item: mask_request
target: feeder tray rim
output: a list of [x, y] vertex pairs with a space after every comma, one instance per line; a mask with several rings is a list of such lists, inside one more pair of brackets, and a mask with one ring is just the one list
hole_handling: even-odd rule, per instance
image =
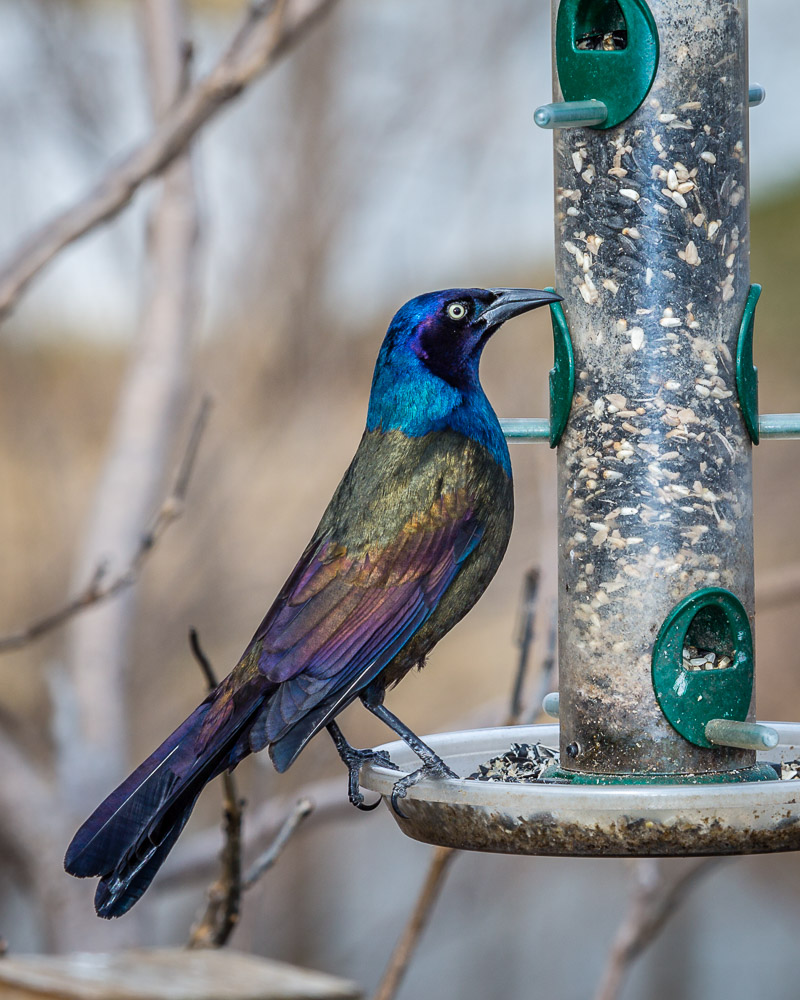
[[[404, 834], [426, 843], [483, 852], [564, 857], [606, 857], [728, 855], [800, 850], [800, 784], [792, 780], [751, 781], [732, 784], [557, 784], [450, 779], [424, 780], [411, 787], [400, 803], [402, 816], [389, 809]], [[481, 763], [506, 752], [512, 743], [539, 743], [553, 747], [559, 743], [559, 725], [553, 724], [491, 728], [426, 736], [426, 742], [459, 773], [473, 773]], [[757, 753], [759, 761], [790, 761], [800, 755], [800, 723], [769, 723], [779, 732], [780, 742], [775, 748]], [[403, 774], [370, 761], [361, 770], [361, 786], [389, 800], [394, 784]], [[383, 745], [400, 768], [417, 769], [417, 757], [401, 742]]]
[[[744, 782], [719, 784], [709, 782], [662, 784], [639, 783], [601, 784], [569, 784], [529, 781], [509, 782], [462, 778], [458, 779], [423, 779], [408, 790], [407, 798], [433, 802], [454, 802], [475, 801], [484, 804], [510, 795], [538, 799], [544, 796], [571, 802], [581, 800], [602, 802], [603, 808], [614, 808], [614, 801], [629, 803], [646, 797], [660, 800], [669, 795], [685, 800], [701, 799], [708, 807], [713, 801], [740, 802], [750, 793], [762, 803], [766, 795], [769, 800], [783, 801], [792, 785], [786, 780]], [[471, 761], [462, 770], [475, 771], [478, 765], [509, 750], [512, 743], [559, 746], [559, 724], [552, 724], [491, 727], [426, 735], [423, 740], [458, 772], [460, 762]], [[361, 772], [361, 786], [388, 797], [396, 780], [419, 767], [418, 758], [403, 741], [394, 741], [375, 748], [388, 753], [400, 770], [383, 766], [373, 760], [364, 765]], [[775, 748], [757, 753], [757, 762], [778, 762], [800, 756], [800, 722], [762, 722], [778, 731], [780, 740]], [[789, 798], [800, 798], [800, 780]], [[465, 736], [475, 743], [468, 750], [463, 745]]]

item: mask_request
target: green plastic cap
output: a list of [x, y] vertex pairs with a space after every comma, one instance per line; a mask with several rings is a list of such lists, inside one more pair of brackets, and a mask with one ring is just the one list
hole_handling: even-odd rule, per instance
[[594, 100], [600, 101], [607, 107], [607, 118], [596, 128], [607, 129], [617, 125], [631, 115], [643, 102], [653, 83], [659, 59], [659, 41], [655, 21], [647, 4], [642, 0], [562, 0], [558, 11], [556, 29], [556, 63], [559, 81], [564, 98], [568, 102]]

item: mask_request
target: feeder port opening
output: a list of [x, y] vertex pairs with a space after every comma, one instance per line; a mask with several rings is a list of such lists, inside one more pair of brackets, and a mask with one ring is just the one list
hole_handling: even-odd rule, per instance
[[582, 0], [576, 12], [574, 43], [576, 50], [587, 51], [618, 51], [627, 48], [628, 30], [624, 14], [617, 0]]

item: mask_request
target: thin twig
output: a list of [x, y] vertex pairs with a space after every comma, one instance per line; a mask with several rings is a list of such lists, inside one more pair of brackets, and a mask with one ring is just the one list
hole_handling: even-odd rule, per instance
[[302, 823], [314, 810], [314, 803], [308, 798], [299, 799], [285, 819], [271, 845], [255, 861], [243, 877], [241, 872], [243, 801], [237, 799], [233, 776], [226, 772], [223, 777], [225, 791], [223, 833], [224, 842], [220, 857], [220, 874], [208, 890], [205, 912], [192, 928], [188, 945], [190, 949], [217, 948], [225, 945], [239, 922], [242, 893], [253, 888], [274, 865]]
[[173, 498], [182, 503], [186, 497], [191, 477], [195, 464], [202, 438], [205, 432], [213, 403], [210, 394], [204, 394], [200, 403], [197, 414], [191, 428], [188, 442], [178, 468], [172, 493]]
[[527, 673], [534, 634], [535, 619], [540, 577], [540, 570], [536, 566], [525, 573], [520, 625], [518, 636], [519, 659], [511, 696], [508, 725], [514, 725], [520, 718], [522, 711], [522, 694]]
[[202, 647], [197, 629], [192, 627], [189, 632], [189, 640], [190, 648], [196, 662], [200, 669], [206, 683], [208, 693], [212, 693], [218, 685], [218, 678], [209, 658], [206, 654]]
[[189, 642], [192, 653], [205, 678], [209, 692], [215, 689], [218, 685], [218, 681], [214, 670], [209, 659], [202, 648], [200, 642], [198, 632], [193, 626], [189, 632]]
[[[427, 874], [413, 911], [393, 951], [373, 1000], [393, 1000], [416, 950], [433, 907], [441, 892], [451, 863], [458, 852], [455, 848], [441, 847], [436, 848], [430, 862]], [[520, 653], [507, 718], [504, 725], [516, 725], [523, 710], [522, 695], [535, 633], [535, 623], [540, 577], [539, 568], [533, 568], [525, 575], [524, 582], [518, 641]]]
[[450, 864], [457, 853], [454, 849], [446, 847], [437, 847], [429, 866], [427, 874], [413, 911], [396, 946], [375, 994], [372, 1000], [391, 1000], [395, 996], [415, 952], [419, 940], [443, 885]]
[[[242, 837], [245, 852], [267, 850], [272, 840], [278, 836], [283, 825], [299, 799], [308, 799], [314, 805], [314, 820], [316, 824], [331, 821], [357, 821], [360, 815], [352, 807], [343, 791], [343, 780], [338, 777], [311, 782], [287, 795], [270, 798], [248, 812], [248, 820]], [[153, 887], [154, 892], [169, 891], [213, 877], [218, 850], [218, 834], [216, 829], [206, 829], [182, 839]]]
[[[212, 948], [221, 947], [227, 942], [239, 919], [242, 888], [241, 853], [243, 802], [238, 795], [235, 779], [230, 771], [222, 774], [223, 786], [223, 845], [220, 855], [219, 874], [207, 891], [206, 907], [203, 914], [192, 927], [188, 943], [189, 949]], [[209, 691], [213, 691], [218, 685], [216, 674], [210, 661], [202, 648], [197, 630], [192, 628], [189, 635], [191, 650], [205, 679]]]
[[305, 819], [314, 811], [314, 803], [308, 798], [300, 798], [296, 803], [293, 810], [288, 815], [269, 848], [260, 855], [250, 867], [242, 880], [242, 888], [246, 891], [252, 888], [259, 880], [276, 862], [291, 838]]
[[[91, 508], [76, 550], [69, 592], [79, 589], [100, 562], [108, 561], [106, 581], [134, 561], [133, 570], [122, 582], [124, 588], [180, 503], [180, 484], [162, 516], [150, 525], [151, 513], [162, 499], [184, 407], [199, 301], [200, 213], [193, 166], [187, 151], [164, 171], [148, 213], [138, 320], [115, 403], [104, 455], [94, 487]], [[70, 736], [58, 750], [59, 782], [65, 800], [78, 811], [94, 800], [96, 789], [113, 783], [127, 766], [129, 737], [128, 684], [136, 619], [141, 604], [136, 583], [113, 599], [70, 621], [65, 640], [65, 669], [70, 679], [70, 699], [74, 707]], [[185, 0], [138, 0], [137, 8], [150, 108], [157, 127], [179, 99], [185, 64], [182, 52], [186, 35]], [[142, 525], [149, 527], [142, 539]]]
[[594, 1000], [616, 1000], [634, 961], [656, 938], [668, 920], [702, 876], [708, 873], [721, 858], [683, 859], [673, 867], [679, 866], [678, 875], [668, 879], [664, 859], [644, 858], [636, 861], [634, 883], [629, 908], [618, 930], [610, 952], [608, 963]]
[[549, 626], [547, 648], [540, 667], [538, 688], [528, 708], [526, 723], [532, 723], [541, 715], [544, 698], [552, 689], [554, 670], [555, 672], [558, 629], [557, 606], [553, 601]]
[[[314, 811], [314, 804], [308, 797], [300, 798], [286, 817], [268, 849], [259, 856], [243, 877], [242, 872], [242, 831], [244, 802], [238, 796], [236, 783], [232, 772], [224, 772], [223, 777], [223, 846], [220, 856], [219, 874], [207, 892], [206, 908], [191, 930], [188, 945], [190, 949], [217, 948], [226, 944], [239, 921], [242, 892], [253, 887], [274, 864], [300, 825]], [[209, 659], [202, 648], [197, 630], [192, 628], [189, 634], [191, 650], [204, 676], [209, 692], [218, 686], [217, 676]]]
[[235, 781], [232, 774], [225, 772], [222, 776], [224, 793], [223, 816], [223, 847], [220, 853], [220, 869], [218, 877], [208, 889], [206, 906], [203, 914], [192, 927], [187, 947], [191, 949], [218, 948], [226, 944], [239, 921], [242, 889], [241, 866], [241, 838], [243, 802], [237, 798]]
[[0, 320], [7, 315], [31, 280], [64, 248], [102, 223], [112, 218], [129, 203], [143, 182], [159, 174], [183, 152], [201, 128], [225, 106], [295, 46], [318, 19], [332, 7], [336, 0], [293, 0], [289, 3], [256, 3], [251, 5], [245, 20], [228, 48], [212, 71], [192, 87], [164, 116], [148, 137], [119, 162], [84, 196], [29, 237], [11, 254], [0, 270]]
[[102, 564], [97, 567], [87, 587], [56, 610], [36, 620], [24, 628], [0, 637], [0, 654], [20, 649], [68, 621], [84, 610], [105, 601], [133, 585], [138, 577], [147, 558], [170, 525], [182, 515], [184, 504], [203, 431], [206, 425], [211, 405], [210, 397], [206, 396], [202, 401], [191, 431], [187, 447], [181, 460], [174, 485], [141, 537], [139, 545], [127, 567], [111, 579], [106, 580], [106, 567]]

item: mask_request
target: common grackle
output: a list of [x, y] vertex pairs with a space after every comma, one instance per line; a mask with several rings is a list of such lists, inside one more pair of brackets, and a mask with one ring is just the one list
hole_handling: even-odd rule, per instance
[[350, 801], [365, 809], [358, 787], [359, 766], [376, 752], [351, 748], [334, 719], [356, 697], [408, 743], [422, 761], [421, 768], [396, 782], [393, 805], [420, 776], [456, 777], [446, 764], [383, 705], [385, 690], [399, 681], [474, 605], [496, 572], [509, 540], [513, 515], [513, 491], [508, 450], [498, 421], [479, 382], [479, 360], [486, 342], [505, 320], [560, 298], [549, 291], [504, 289], [450, 289], [421, 295], [405, 304], [393, 318], [377, 358], [363, 438], [313, 537], [237, 665], [167, 740], [97, 808], [72, 839], [64, 862], [74, 876], [101, 876], [94, 902], [100, 917], [121, 916], [141, 897], [177, 839], [206, 783], [250, 754], [267, 747], [277, 771], [285, 771], [316, 732], [327, 727], [348, 770]]

